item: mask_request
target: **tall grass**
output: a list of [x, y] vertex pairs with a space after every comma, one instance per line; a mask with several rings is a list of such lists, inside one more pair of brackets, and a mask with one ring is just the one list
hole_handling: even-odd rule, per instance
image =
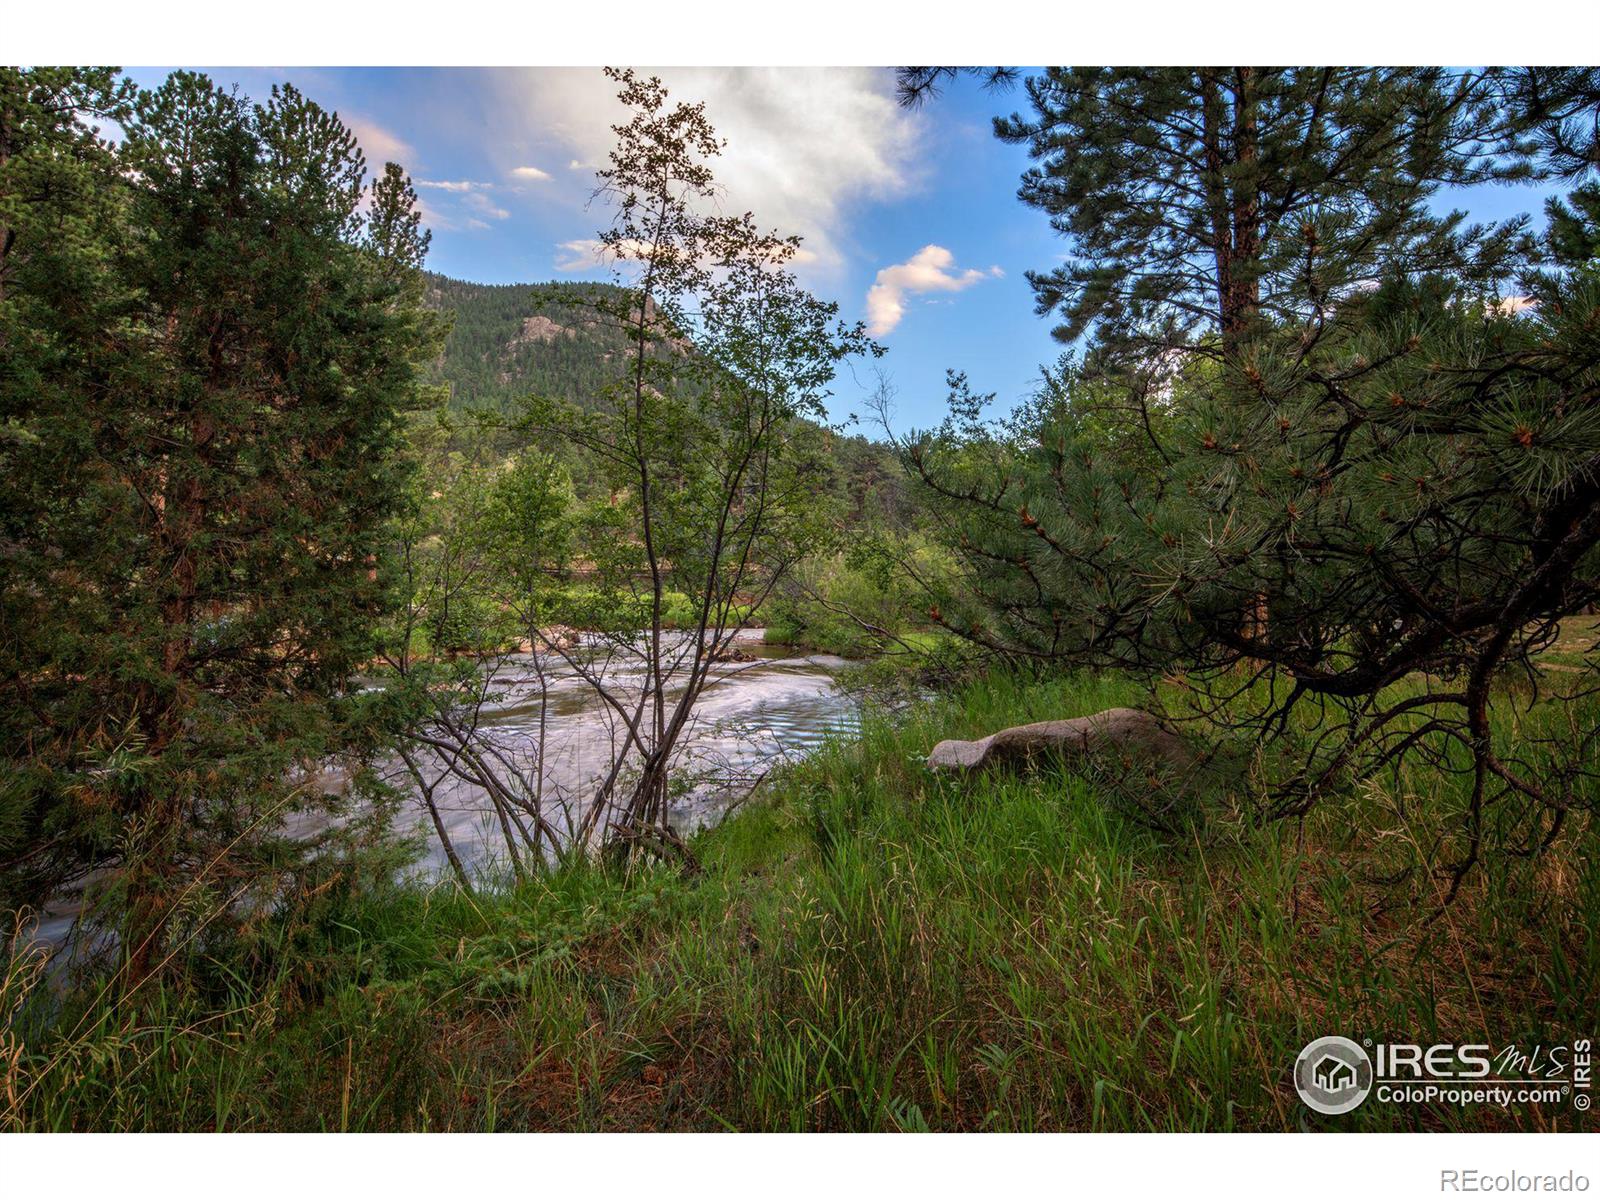
[[[483, 897], [404, 887], [355, 901], [279, 948], [271, 970], [170, 983], [137, 1009], [53, 999], [38, 977], [7, 976], [0, 1004], [20, 1042], [0, 1092], [0, 1123], [26, 1129], [667, 1129], [856, 1130], [1573, 1128], [1573, 1109], [1406, 1108], [1369, 1102], [1343, 1118], [1317, 1117], [1298, 1102], [1289, 1075], [1297, 1051], [1314, 1036], [1547, 1045], [1594, 1033], [1600, 963], [1600, 872], [1588, 813], [1543, 859], [1489, 861], [1442, 912], [1427, 866], [1433, 843], [1419, 828], [1453, 803], [1449, 780], [1405, 779], [1356, 789], [1295, 824], [1254, 822], [1244, 797], [1216, 796], [1183, 835], [1155, 834], [1062, 764], [963, 779], [931, 775], [921, 761], [934, 740], [1139, 701], [1133, 686], [1116, 678], [1027, 683], [999, 675], [894, 720], [869, 718], [856, 740], [834, 742], [769, 786], [763, 799], [694, 843], [705, 870], [691, 877], [662, 869], [627, 877], [579, 866]], [[1422, 865], [1403, 887], [1376, 882], [1400, 859]]]

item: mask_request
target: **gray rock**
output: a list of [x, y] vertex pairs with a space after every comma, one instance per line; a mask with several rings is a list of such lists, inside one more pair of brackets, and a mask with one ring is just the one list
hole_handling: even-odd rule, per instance
[[977, 741], [946, 740], [936, 744], [926, 762], [930, 770], [973, 771], [994, 763], [1023, 761], [1044, 751], [1076, 756], [1115, 755], [1120, 758], [1135, 758], [1186, 771], [1195, 765], [1197, 757], [1185, 741], [1164, 726], [1152, 714], [1133, 708], [1113, 708], [1085, 717], [1036, 723], [1004, 729]]

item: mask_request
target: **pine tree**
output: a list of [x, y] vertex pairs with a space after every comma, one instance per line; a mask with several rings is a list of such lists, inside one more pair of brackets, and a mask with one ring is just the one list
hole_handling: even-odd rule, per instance
[[1545, 66], [1501, 69], [1492, 73], [1500, 88], [1503, 103], [1514, 119], [1507, 148], [1523, 160], [1527, 169], [1543, 177], [1572, 181], [1600, 169], [1600, 66]]
[[[1506, 676], [1535, 677], [1533, 660], [1567, 619], [1600, 597], [1600, 424], [1595, 421], [1600, 277], [1580, 262], [1594, 238], [1586, 206], [1562, 207], [1552, 235], [1571, 269], [1542, 281], [1538, 305], [1526, 310], [1485, 289], [1476, 239], [1420, 209], [1434, 181], [1529, 172], [1522, 149], [1475, 167], [1476, 136], [1450, 116], [1478, 112], [1468, 78], [1406, 72], [1278, 72], [1273, 88], [1328, 75], [1330, 89], [1302, 96], [1298, 122], [1270, 106], [1257, 110], [1249, 140], [1237, 133], [1240, 96], [1258, 83], [1207, 81], [1210, 72], [1055, 72], [1029, 85], [1040, 119], [1005, 125], [1046, 159], [1024, 182], [1024, 198], [1051, 209], [1080, 252], [1079, 261], [1038, 281], [1043, 306], [1066, 308], [1069, 333], [1089, 331], [1106, 356], [1057, 380], [1052, 392], [999, 432], [975, 426], [976, 401], [958, 391], [951, 422], [907, 447], [907, 461], [950, 540], [963, 585], [935, 598], [939, 622], [991, 651], [1027, 660], [1184, 675], [1187, 696], [1210, 729], [1234, 727], [1280, 758], [1269, 780], [1278, 815], [1301, 814], [1334, 787], [1420, 757], [1437, 774], [1462, 776], [1460, 820], [1429, 835], [1450, 896], [1487, 852], [1536, 854], [1600, 794], [1590, 675], [1569, 692], [1573, 722], [1554, 736], [1537, 732], [1523, 699], [1489, 700]], [[1497, 155], [1519, 136], [1520, 116], [1492, 106], [1472, 119]], [[1209, 128], [1235, 130], [1221, 145], [1220, 191], [1207, 193], [1205, 157], [1183, 149]], [[1310, 111], [1339, 137], [1306, 136]], [[1296, 745], [1299, 714], [1318, 734]]]
[[35, 618], [58, 624], [50, 654], [4, 681], [29, 707], [37, 733], [17, 751], [36, 797], [22, 850], [49, 846], [56, 870], [112, 865], [136, 979], [154, 963], [177, 902], [259, 883], [263, 873], [291, 865], [295, 849], [277, 839], [284, 817], [320, 797], [301, 784], [327, 756], [362, 749], [366, 735], [347, 680], [373, 650], [373, 627], [385, 599], [374, 567], [384, 524], [402, 493], [401, 412], [413, 403], [435, 331], [422, 309], [419, 271], [426, 244], [409, 184], [393, 166], [369, 190], [361, 151], [340, 121], [288, 86], [255, 105], [195, 74], [181, 72], [133, 101], [115, 171], [102, 181], [122, 225], [108, 267], [124, 308], [67, 358], [91, 356], [98, 341], [116, 346], [117, 377], [109, 387], [66, 386], [37, 420], [43, 444], [71, 444], [77, 502], [58, 518], [62, 536], [30, 520], [15, 531], [35, 567], [21, 590], [76, 596], [72, 609]]
[[0, 69], [0, 462], [0, 742], [0, 906], [40, 895], [70, 862], [85, 838], [114, 836], [92, 806], [70, 803], [62, 771], [90, 769], [79, 734], [103, 724], [103, 713], [80, 630], [104, 626], [105, 585], [91, 583], [114, 500], [102, 492], [93, 465], [109, 399], [133, 383], [127, 331], [135, 295], [117, 265], [128, 246], [126, 202], [113, 149], [91, 122], [128, 119], [134, 89], [105, 68]]
[[1560, 268], [1580, 267], [1600, 260], [1600, 184], [1591, 183], [1576, 188], [1564, 199], [1551, 197], [1546, 203], [1547, 227], [1545, 238], [1551, 260]]
[[[1450, 271], [1484, 278], [1499, 268], [1519, 228], [1486, 230], [1431, 213], [1426, 203], [1439, 187], [1489, 180], [1501, 169], [1490, 153], [1503, 126], [1496, 90], [1487, 76], [1433, 69], [1216, 67], [1212, 68], [1051, 68], [1024, 81], [1031, 112], [996, 120], [997, 136], [1027, 147], [1037, 164], [1023, 175], [1018, 197], [1049, 215], [1053, 228], [1070, 239], [1071, 261], [1030, 275], [1040, 314], [1060, 313], [1056, 336], [1066, 342], [1091, 332], [1103, 348], [1148, 353], [1202, 342], [1230, 355], [1258, 321], [1314, 322], [1344, 294], [1396, 272]], [[903, 76], [903, 94], [913, 100], [937, 78], [926, 69]]]

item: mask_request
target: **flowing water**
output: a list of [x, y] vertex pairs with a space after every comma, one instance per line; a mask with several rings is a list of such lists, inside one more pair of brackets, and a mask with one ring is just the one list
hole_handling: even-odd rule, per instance
[[[688, 787], [674, 798], [669, 821], [678, 832], [688, 832], [716, 818], [731, 799], [743, 794], [771, 765], [805, 755], [831, 733], [852, 731], [858, 723], [858, 707], [835, 685], [835, 676], [848, 660], [828, 655], [799, 655], [791, 648], [765, 645], [759, 629], [741, 631], [733, 645], [742, 660], [717, 664], [696, 705], [694, 722], [683, 739], [676, 775]], [[500, 663], [492, 687], [495, 699], [482, 710], [481, 733], [493, 740], [502, 757], [528, 779], [538, 773], [541, 706], [545, 711], [543, 774], [547, 814], [562, 826], [558, 797], [565, 797], [574, 812], [581, 810], [609, 764], [618, 727], [592, 687], [556, 655], [514, 655]], [[434, 794], [449, 838], [468, 869], [490, 870], [503, 861], [505, 840], [489, 799], [481, 788], [444, 773], [437, 758], [426, 775], [442, 778]], [[446, 870], [446, 857], [421, 802], [404, 810], [403, 819], [423, 831], [427, 851], [421, 867], [431, 873]], [[602, 681], [617, 692], [635, 694], [643, 669], [638, 659], [605, 669]], [[398, 759], [385, 773], [393, 783], [414, 793], [408, 774]]]
[[[697, 704], [695, 721], [684, 737], [678, 777], [691, 783], [674, 801], [669, 821], [681, 833], [711, 822], [773, 764], [805, 755], [831, 733], [853, 731], [860, 717], [856, 704], [835, 685], [835, 676], [848, 660], [826, 655], [799, 655], [791, 648], [765, 645], [759, 629], [741, 631], [733, 645], [742, 661], [717, 664]], [[540, 732], [541, 694], [545, 708], [543, 780], [552, 811], [563, 794], [579, 810], [610, 760], [614, 726], [594, 689], [556, 655], [511, 655], [496, 668], [492, 703], [483, 706], [481, 726], [509, 764], [533, 771]], [[480, 788], [446, 775], [434, 792], [447, 833], [468, 871], [493, 875], [504, 860], [505, 841], [488, 799]], [[444, 852], [421, 800], [403, 805], [397, 817], [398, 833], [421, 831], [425, 850], [417, 870], [425, 876], [441, 876], [448, 868]], [[32, 930], [35, 940], [59, 946], [68, 939], [81, 907], [79, 895], [62, 895], [44, 909]], [[626, 693], [641, 678], [637, 659], [630, 666], [608, 668], [602, 677], [607, 686]], [[400, 759], [385, 763], [382, 774], [406, 792], [416, 791]], [[343, 777], [330, 771], [321, 782], [330, 791], [342, 787]], [[440, 773], [436, 762], [428, 777]]]

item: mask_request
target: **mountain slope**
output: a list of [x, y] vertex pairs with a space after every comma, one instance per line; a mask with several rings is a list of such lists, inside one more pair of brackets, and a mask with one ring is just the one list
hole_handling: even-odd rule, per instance
[[598, 298], [617, 293], [607, 284], [526, 284], [492, 285], [461, 281], [430, 273], [426, 276], [426, 304], [455, 318], [441, 357], [432, 370], [432, 381], [451, 386], [450, 408], [505, 410], [522, 397], [536, 393], [582, 403], [615, 375], [615, 361], [624, 346], [623, 334], [583, 307], [561, 302], [574, 296]]
[[[617, 299], [621, 290], [606, 284], [478, 284], [429, 273], [426, 278], [426, 304], [455, 318], [441, 358], [431, 369], [431, 381], [450, 385], [450, 408], [507, 411], [521, 398], [534, 394], [566, 399], [587, 408], [605, 384], [615, 381], [628, 352], [626, 332], [571, 299]], [[853, 524], [867, 518], [907, 521], [903, 475], [891, 446], [835, 431], [826, 436], [830, 466], [829, 479], [819, 485], [819, 494], [831, 494], [840, 505], [844, 519]]]

